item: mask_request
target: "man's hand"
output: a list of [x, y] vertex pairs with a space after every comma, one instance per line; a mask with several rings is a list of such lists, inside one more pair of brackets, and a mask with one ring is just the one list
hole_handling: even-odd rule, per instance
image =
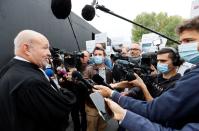
[[129, 84], [133, 85], [131, 86], [139, 87], [143, 87], [145, 85], [142, 79], [135, 73], [134, 74], [136, 78], [135, 80], [129, 81]]
[[123, 96], [128, 96], [130, 94], [127, 92], [121, 92], [120, 94]]
[[129, 83], [128, 81], [121, 81], [121, 82], [110, 84], [111, 87], [115, 89], [119, 89], [130, 88], [132, 87]]
[[118, 88], [118, 83], [114, 83], [110, 84], [111, 87], [115, 89]]
[[151, 76], [155, 76], [153, 77], [157, 76], [158, 72], [154, 66], [152, 64], [150, 68], [152, 70], [151, 75]]
[[109, 99], [105, 98], [105, 101], [113, 113], [115, 115], [112, 117], [116, 120], [121, 120], [125, 117], [126, 111], [126, 110], [121, 107], [116, 103]]
[[92, 90], [95, 92], [99, 92], [103, 97], [110, 97], [113, 90], [112, 90], [108, 87], [101, 85], [95, 85], [94, 88], [96, 88]]

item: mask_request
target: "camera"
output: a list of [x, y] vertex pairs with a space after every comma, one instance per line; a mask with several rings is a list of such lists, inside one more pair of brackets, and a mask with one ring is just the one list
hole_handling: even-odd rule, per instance
[[60, 64], [64, 62], [63, 56], [64, 58], [63, 53], [64, 52], [60, 50], [60, 49], [52, 47], [51, 49], [50, 47], [51, 56], [54, 68], [56, 69], [59, 65], [62, 65]]
[[112, 48], [114, 52], [117, 52], [115, 54], [111, 54], [111, 56], [110, 56], [112, 61], [114, 62], [119, 59], [121, 60], [125, 60], [133, 63], [137, 63], [138, 64], [139, 62], [139, 65], [141, 61], [141, 57], [137, 57], [123, 56], [122, 53], [122, 49], [118, 48], [114, 46]]
[[65, 66], [74, 67], [78, 69], [81, 67], [81, 62], [80, 58], [83, 58], [84, 56], [84, 54], [83, 53], [74, 51], [75, 52], [69, 53], [71, 52], [64, 52], [64, 64]]
[[62, 50], [57, 48], [51, 48], [50, 50], [52, 57], [54, 67], [56, 68], [62, 64], [60, 63], [63, 63], [65, 67], [72, 67], [79, 68], [81, 66], [81, 62], [80, 58], [83, 58], [84, 56], [84, 54], [80, 52], [75, 51], [71, 53], [71, 52], [64, 51], [62, 48]]
[[136, 79], [136, 76], [135, 78], [134, 73], [138, 74], [144, 81], [150, 83], [151, 81], [151, 74], [152, 70], [151, 69], [151, 65], [156, 65], [156, 59], [157, 59], [155, 51], [154, 53], [149, 52], [151, 53], [145, 53], [140, 57], [140, 61], [128, 58], [128, 59], [121, 57], [115, 61], [115, 63], [112, 71], [113, 75], [113, 77], [117, 82], [126, 80], [130, 81]]

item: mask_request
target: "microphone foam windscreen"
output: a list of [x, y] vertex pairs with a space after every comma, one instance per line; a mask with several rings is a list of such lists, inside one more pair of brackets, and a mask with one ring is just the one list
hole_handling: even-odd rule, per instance
[[72, 6], [71, 1], [72, 0], [52, 0], [51, 5], [51, 7], [52, 11], [56, 18], [61, 19], [66, 19], [69, 15], [71, 11]]
[[88, 21], [91, 21], [95, 16], [95, 8], [94, 7], [90, 5], [86, 5], [82, 10], [82, 14], [81, 12], [83, 18]]

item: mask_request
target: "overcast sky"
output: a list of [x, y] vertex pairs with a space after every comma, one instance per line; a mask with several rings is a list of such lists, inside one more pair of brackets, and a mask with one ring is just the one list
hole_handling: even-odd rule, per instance
[[[190, 17], [191, 5], [192, 0], [98, 0], [98, 5], [103, 5], [115, 13], [124, 17], [131, 20], [135, 19], [135, 17], [143, 12], [152, 13], [150, 12], [155, 12], [157, 13], [162, 12], [166, 12], [169, 16], [172, 15], [178, 15], [183, 17], [184, 18], [188, 18]], [[132, 24], [120, 19], [105, 13], [97, 9], [96, 14], [99, 16], [95, 16], [95, 18], [90, 22], [89, 23], [102, 32], [106, 32], [110, 38], [117, 39], [121, 41], [123, 40], [126, 41], [130, 41], [131, 37], [131, 34]], [[72, 2], [72, 11], [76, 13], [78, 15], [82, 17], [81, 15], [81, 11], [83, 7], [87, 4], [91, 4], [92, 0], [71, 0]]]

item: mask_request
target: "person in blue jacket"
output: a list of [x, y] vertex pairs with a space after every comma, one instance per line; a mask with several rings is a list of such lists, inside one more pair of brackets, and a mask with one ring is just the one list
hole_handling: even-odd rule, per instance
[[[113, 118], [120, 121], [120, 126], [121, 126], [129, 131], [180, 131], [178, 130], [173, 128], [167, 127], [165, 127], [160, 124], [152, 122], [144, 117], [141, 116], [137, 114], [130, 111], [126, 110], [122, 108], [116, 103], [110, 100], [105, 98], [105, 100], [112, 111], [113, 111], [114, 114]], [[188, 123], [181, 129], [179, 130], [182, 131], [199, 131], [199, 123]]]
[[[118, 104], [125, 109], [144, 117], [148, 119], [152, 122], [155, 122], [164, 126], [164, 127], [168, 127], [176, 129], [182, 129], [182, 127], [189, 123], [199, 123], [199, 101], [198, 97], [199, 93], [199, 64], [192, 69], [188, 72], [180, 79], [176, 83], [173, 89], [166, 92], [160, 96], [149, 102], [142, 101], [127, 97], [123, 96], [119, 93], [108, 88], [108, 87], [96, 85], [95, 88], [98, 88], [97, 92], [99, 92], [105, 97], [109, 97]], [[188, 59], [186, 58], [192, 59], [199, 62], [199, 51], [198, 53], [199, 47], [199, 16], [192, 19], [186, 21], [181, 25], [177, 28], [177, 32], [179, 35], [181, 44], [179, 49], [180, 57]], [[140, 77], [135, 74], [137, 79], [129, 82], [131, 84], [138, 87], [144, 85], [144, 83]], [[131, 121], [132, 124], [136, 121]]]

